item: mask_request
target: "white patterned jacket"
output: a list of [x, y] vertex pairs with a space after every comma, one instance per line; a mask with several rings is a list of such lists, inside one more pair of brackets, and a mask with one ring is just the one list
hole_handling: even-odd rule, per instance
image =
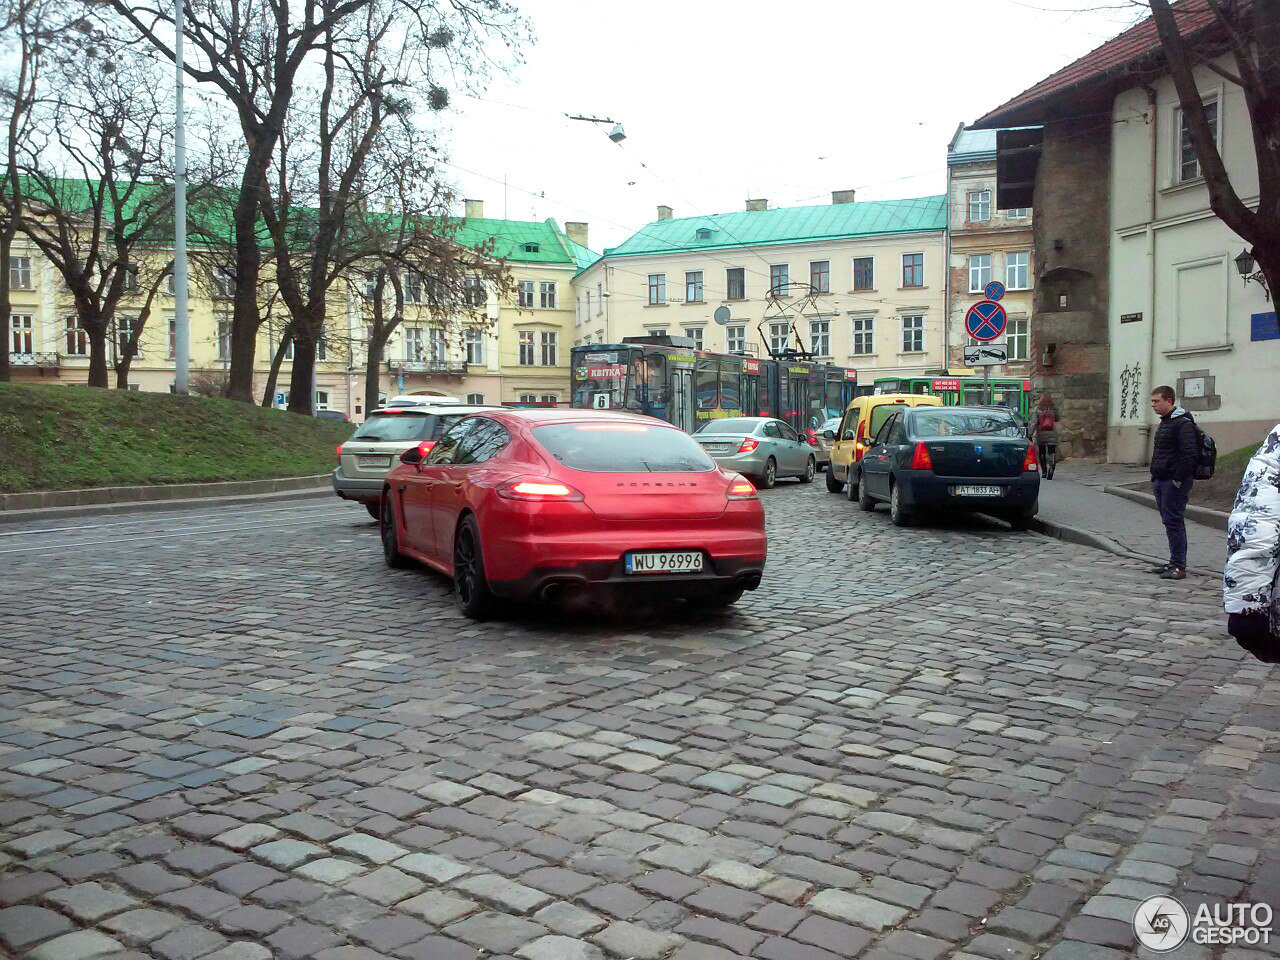
[[1280, 563], [1280, 425], [1276, 425], [1247, 465], [1228, 523], [1228, 551], [1224, 574], [1224, 605], [1226, 613], [1268, 612], [1272, 606], [1274, 580]]

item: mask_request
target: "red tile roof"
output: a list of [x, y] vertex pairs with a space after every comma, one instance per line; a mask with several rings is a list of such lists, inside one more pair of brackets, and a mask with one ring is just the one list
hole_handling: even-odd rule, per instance
[[[988, 128], [1043, 121], [1045, 109], [1050, 102], [1089, 84], [1118, 78], [1129, 68], [1159, 52], [1161, 44], [1154, 19], [1149, 17], [983, 116], [972, 127]], [[1180, 31], [1185, 38], [1202, 30], [1214, 23], [1214, 16], [1206, 0], [1179, 0], [1171, 6]]]

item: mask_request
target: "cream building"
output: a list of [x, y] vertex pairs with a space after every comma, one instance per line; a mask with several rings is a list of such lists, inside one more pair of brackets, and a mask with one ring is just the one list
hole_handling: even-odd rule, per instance
[[[675, 218], [670, 207], [659, 207], [657, 218], [579, 273], [575, 280], [576, 343], [621, 342], [625, 337], [663, 334], [688, 337], [703, 350], [764, 356], [801, 343], [820, 360], [856, 370], [861, 388], [868, 389], [876, 377], [920, 375], [939, 371], [944, 359], [945, 197], [855, 203], [853, 191], [835, 191], [829, 205], [769, 209], [765, 200], [749, 200], [744, 212]], [[729, 321], [718, 324], [713, 316], [719, 306], [729, 309]]]

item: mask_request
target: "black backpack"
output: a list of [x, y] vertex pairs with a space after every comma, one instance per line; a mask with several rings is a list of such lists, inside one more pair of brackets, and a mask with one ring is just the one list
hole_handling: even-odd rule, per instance
[[1206, 480], [1213, 477], [1216, 467], [1217, 449], [1215, 440], [1199, 427], [1192, 417], [1188, 414], [1195, 432], [1197, 444], [1197, 464], [1194, 479], [1201, 480]]

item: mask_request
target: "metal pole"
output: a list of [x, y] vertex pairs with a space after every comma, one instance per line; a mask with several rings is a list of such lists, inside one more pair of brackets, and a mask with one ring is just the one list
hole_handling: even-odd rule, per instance
[[175, 330], [174, 356], [175, 362], [175, 393], [186, 395], [189, 391], [190, 333], [188, 306], [188, 271], [186, 241], [186, 160], [184, 118], [183, 0], [175, 0], [175, 80], [176, 88], [174, 182], [175, 224], [174, 257]]
[[984, 405], [991, 405], [990, 374], [991, 369], [990, 365], [983, 366], [984, 400]]

